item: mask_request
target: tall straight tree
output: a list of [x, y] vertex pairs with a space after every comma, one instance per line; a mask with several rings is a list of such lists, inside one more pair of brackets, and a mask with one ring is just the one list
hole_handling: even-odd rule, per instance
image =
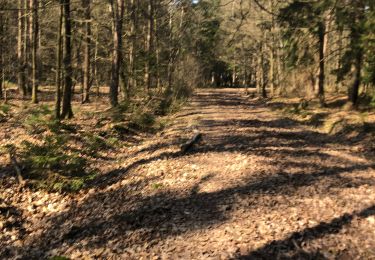
[[30, 21], [29, 16], [30, 18], [29, 0], [23, 0], [24, 8], [23, 6], [24, 11], [24, 15], [23, 17], [24, 21], [23, 42], [23, 71], [26, 91], [28, 96], [29, 95], [31, 94], [30, 75], [30, 45]]
[[58, 28], [57, 44], [56, 57], [56, 90], [55, 111], [55, 117], [56, 119], [60, 119], [61, 115], [61, 87], [62, 69], [61, 71], [62, 66], [63, 44], [62, 34], [63, 24], [64, 6], [60, 2], [60, 12]]
[[297, 43], [294, 38], [298, 39], [298, 34], [305, 34], [306, 32], [311, 35], [317, 40], [318, 58], [318, 74], [317, 78], [318, 82], [318, 91], [317, 96], [322, 107], [325, 103], [325, 91], [324, 87], [326, 75], [325, 76], [326, 48], [326, 36], [327, 32], [326, 27], [332, 11], [331, 6], [331, 1], [325, 0], [310, 2], [303, 2], [295, 0], [288, 5], [280, 10], [279, 20], [283, 26], [287, 29], [286, 36], [288, 37], [287, 41], [292, 42], [291, 46], [293, 46], [292, 50], [294, 53], [290, 55], [294, 57], [293, 65], [300, 63], [306, 63], [306, 52], [299, 56], [299, 50], [301, 47], [301, 43]]
[[154, 54], [154, 0], [148, 0], [148, 20], [147, 33], [146, 48], [147, 60], [145, 66], [145, 83], [148, 90], [149, 91], [150, 91], [152, 83], [152, 76], [151, 76], [153, 68]]
[[18, 44], [17, 48], [18, 66], [18, 85], [19, 89], [22, 93], [23, 97], [27, 96], [27, 91], [25, 83], [25, 76], [24, 69], [25, 71], [24, 56], [24, 50], [23, 46], [24, 34], [24, 11], [24, 7], [23, 0], [18, 0], [18, 39], [17, 37]]
[[118, 104], [119, 82], [120, 77], [122, 54], [122, 35], [124, 12], [124, 0], [109, 0], [111, 9], [112, 21], [113, 42], [112, 59], [111, 79], [110, 88], [110, 102], [112, 107], [116, 107]]
[[137, 84], [135, 66], [136, 53], [137, 41], [137, 6], [135, 0], [129, 0], [130, 24], [130, 37], [129, 56], [128, 84], [128, 95], [130, 94], [133, 89], [135, 89]]
[[85, 38], [83, 42], [84, 46], [84, 52], [83, 73], [83, 103], [89, 102], [91, 100], [89, 99], [91, 84], [91, 79], [90, 75], [91, 71], [91, 36], [92, 38], [91, 29], [91, 11], [90, 0], [82, 0], [82, 5], [84, 9], [85, 27], [84, 38]]
[[38, 9], [39, 7], [38, 0], [30, 0], [30, 8], [32, 12], [31, 17], [30, 28], [31, 28], [30, 32], [31, 36], [32, 54], [31, 53], [32, 59], [32, 63], [31, 70], [32, 76], [31, 80], [32, 84], [32, 102], [34, 103], [38, 103], [38, 83], [37, 79], [38, 71], [38, 49], [39, 43], [38, 38], [39, 26]]
[[60, 0], [60, 2], [63, 6], [64, 13], [63, 17], [64, 31], [64, 40], [63, 65], [64, 81], [62, 105], [62, 109], [61, 118], [72, 118], [73, 114], [71, 102], [72, 100], [72, 66], [71, 62], [72, 58], [71, 37], [72, 33], [71, 29], [70, 6], [70, 0]]

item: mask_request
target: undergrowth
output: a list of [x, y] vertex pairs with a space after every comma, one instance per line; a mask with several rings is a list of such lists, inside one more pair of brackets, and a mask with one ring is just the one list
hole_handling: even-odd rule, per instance
[[45, 137], [42, 142], [34, 143], [27, 141], [22, 142], [19, 156], [20, 156], [22, 166], [24, 167], [25, 177], [29, 182], [33, 188], [41, 189], [45, 189], [49, 191], [59, 191], [74, 192], [83, 188], [86, 182], [94, 177], [94, 173], [88, 170], [88, 160], [79, 152], [69, 148], [68, 143], [69, 136], [63, 135], [50, 135]]

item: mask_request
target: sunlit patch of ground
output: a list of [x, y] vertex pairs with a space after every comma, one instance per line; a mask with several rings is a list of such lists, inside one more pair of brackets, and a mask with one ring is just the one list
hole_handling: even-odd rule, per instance
[[[362, 133], [354, 139], [349, 136], [330, 134], [278, 111], [271, 111], [272, 106], [261, 100], [249, 99], [242, 90], [217, 89], [213, 90], [199, 90], [192, 100], [191, 105], [174, 117], [172, 126], [150, 138], [144, 138], [140, 144], [111, 152], [114, 160], [106, 163], [108, 170], [101, 173], [96, 185], [76, 195], [50, 195], [28, 191], [21, 195], [6, 191], [7, 199], [22, 211], [35, 204], [33, 213], [23, 213], [19, 220], [27, 235], [15, 235], [14, 240], [10, 242], [1, 241], [5, 246], [1, 252], [4, 257], [27, 256], [42, 258], [46, 256], [63, 255], [76, 259], [84, 258], [157, 259], [276, 259], [280, 258], [311, 259], [333, 259], [337, 257], [368, 259], [375, 256], [375, 164], [371, 150], [363, 150], [372, 134]], [[187, 153], [180, 153], [180, 146], [198, 132], [203, 134], [203, 140]]]

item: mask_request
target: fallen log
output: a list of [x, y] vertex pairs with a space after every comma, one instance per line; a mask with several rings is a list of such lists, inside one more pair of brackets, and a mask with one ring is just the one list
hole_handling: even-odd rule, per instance
[[198, 133], [194, 135], [192, 139], [191, 139], [187, 142], [181, 146], [181, 152], [184, 153], [188, 152], [190, 150], [194, 147], [194, 145], [200, 142], [202, 138], [202, 134], [200, 133]]

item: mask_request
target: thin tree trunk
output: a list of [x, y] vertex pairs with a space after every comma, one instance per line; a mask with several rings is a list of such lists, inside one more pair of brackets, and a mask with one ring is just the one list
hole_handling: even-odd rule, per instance
[[[270, 66], [269, 77], [270, 83], [271, 95], [274, 96], [275, 94], [275, 56], [275, 39], [274, 35], [275, 25], [274, 18], [272, 15], [271, 20], [271, 38], [270, 57]], [[274, 12], [274, 1], [272, 0], [270, 3], [272, 12]]]
[[34, 33], [33, 32], [34, 26], [33, 17], [34, 19], [33, 6], [33, 1], [35, 0], [27, 0], [29, 1], [29, 5], [28, 18], [29, 16], [28, 23], [29, 21], [28, 28], [28, 36], [29, 40], [28, 45], [29, 50], [26, 54], [28, 55], [28, 84], [29, 92], [32, 96], [33, 88], [33, 71], [32, 67], [33, 63], [33, 37]]
[[350, 100], [352, 104], [355, 107], [357, 105], [359, 93], [359, 89], [361, 82], [361, 78], [362, 62], [363, 58], [362, 57], [362, 50], [359, 46], [359, 51], [358, 49], [355, 57], [354, 70], [354, 79], [353, 83], [351, 87], [350, 94]]
[[63, 68], [64, 74], [64, 83], [63, 92], [62, 109], [61, 118], [72, 118], [73, 114], [71, 102], [72, 100], [72, 68], [71, 59], [72, 55], [71, 40], [71, 29], [70, 6], [70, 0], [60, 0], [63, 5], [64, 13], [63, 17], [64, 29], [64, 45], [63, 60], [64, 70]]
[[147, 35], [146, 46], [147, 60], [145, 68], [145, 81], [147, 89], [150, 95], [150, 93], [152, 82], [151, 72], [153, 69], [153, 58], [154, 52], [153, 54], [154, 30], [154, 5], [153, 0], [148, 0], [148, 18]]
[[173, 26], [172, 15], [170, 11], [169, 14], [169, 51], [168, 66], [167, 70], [168, 84], [167, 91], [171, 91], [172, 90], [173, 76], [173, 62], [174, 58], [173, 51], [174, 51], [173, 44]]
[[[339, 30], [338, 35], [338, 41], [337, 45], [338, 50], [337, 61], [337, 66], [336, 70], [338, 71], [340, 70], [342, 65], [341, 62], [342, 53], [343, 39], [343, 31], [341, 30]], [[342, 87], [342, 81], [340, 77], [339, 73], [336, 73], [335, 91], [338, 94]]]
[[62, 70], [61, 72], [62, 62], [63, 48], [62, 44], [63, 44], [62, 40], [63, 14], [63, 6], [64, 5], [60, 4], [60, 13], [58, 29], [57, 47], [56, 72], [56, 88], [55, 113], [55, 117], [56, 119], [60, 119], [61, 115], [61, 86]]
[[158, 31], [158, 27], [157, 14], [155, 14], [154, 23], [154, 28], [155, 54], [156, 57], [155, 62], [155, 68], [156, 72], [155, 74], [156, 88], [159, 89], [161, 85], [160, 76], [160, 47]]
[[24, 8], [25, 12], [24, 19], [24, 68], [25, 80], [25, 84], [27, 91], [27, 95], [31, 95], [31, 84], [30, 78], [31, 74], [30, 67], [30, 52], [31, 54], [30, 47], [30, 29], [31, 25], [30, 21], [31, 17], [30, 12], [29, 0], [24, 0]]
[[135, 0], [130, 0], [130, 35], [131, 39], [130, 40], [129, 53], [129, 57], [128, 86], [128, 98], [130, 97], [132, 90], [136, 88], [137, 80], [136, 82], [135, 68], [136, 48], [136, 44], [137, 36], [136, 38], [137, 18], [137, 11], [136, 7]]
[[319, 64], [318, 85], [318, 95], [319, 101], [321, 106], [325, 106], [325, 91], [324, 87], [325, 81], [325, 59], [326, 39], [326, 27], [324, 23], [323, 22], [319, 24], [318, 32], [319, 42]]
[[39, 8], [38, 4], [38, 0], [31, 0], [32, 2], [31, 8], [32, 12], [31, 25], [31, 39], [32, 49], [32, 102], [34, 103], [38, 103], [38, 84], [37, 80], [38, 62], [38, 33], [39, 29], [38, 8]]
[[112, 63], [111, 77], [110, 92], [110, 102], [112, 107], [116, 107], [118, 104], [119, 82], [120, 78], [122, 46], [122, 27], [124, 12], [124, 0], [110, 0], [111, 4], [112, 17], [113, 17], [112, 25], [113, 33], [113, 40]]
[[263, 43], [262, 41], [261, 46], [261, 54], [260, 52], [261, 59], [260, 65], [261, 71], [261, 90], [262, 98], [267, 98], [266, 85], [265, 75], [266, 75], [264, 63]]
[[89, 102], [90, 100], [89, 95], [90, 97], [91, 79], [90, 75], [91, 69], [91, 36], [92, 38], [91, 29], [91, 11], [90, 0], [82, 0], [82, 4], [84, 9], [85, 25], [85, 30], [84, 49], [84, 53], [83, 74], [83, 103]]
[[23, 19], [24, 14], [23, 9], [24, 5], [23, 4], [23, 0], [18, 0], [18, 5], [19, 9], [18, 14], [18, 40], [17, 38], [18, 44], [17, 50], [18, 64], [18, 85], [19, 89], [22, 94], [24, 98], [27, 94], [27, 92], [25, 84], [25, 77], [24, 70], [25, 68], [24, 63], [24, 59], [23, 55], [24, 55], [23, 43], [24, 17]]
[[355, 55], [354, 60], [354, 80], [352, 85], [350, 89], [349, 98], [354, 108], [357, 104], [359, 95], [359, 88], [361, 84], [362, 78], [361, 80], [361, 75], [363, 59], [363, 47], [358, 44], [358, 39], [360, 39], [364, 32], [362, 27], [357, 26], [362, 24], [365, 18], [365, 6], [362, 2], [358, 2], [358, 4], [356, 7], [358, 16], [355, 19], [356, 24], [351, 29], [351, 35], [350, 33], [351, 41], [351, 46], [353, 50]]

